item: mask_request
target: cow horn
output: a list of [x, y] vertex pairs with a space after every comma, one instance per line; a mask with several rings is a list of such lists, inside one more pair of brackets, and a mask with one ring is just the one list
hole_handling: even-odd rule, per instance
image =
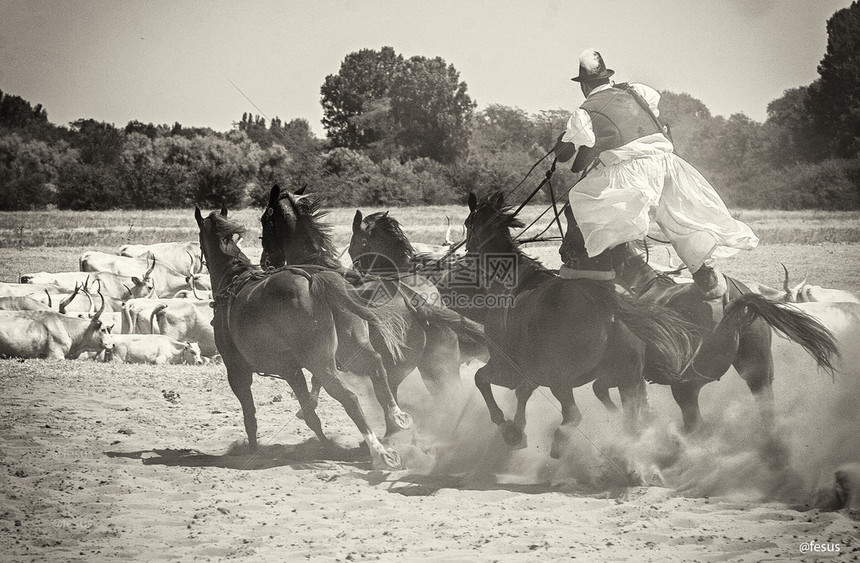
[[446, 220], [447, 226], [445, 236], [445, 245], [449, 245], [453, 244], [453, 240], [451, 238], [452, 225], [451, 224], [450, 217], [446, 215]]
[[784, 263], [781, 263], [785, 273], [784, 282], [783, 286], [785, 291], [788, 292], [790, 291], [789, 282], [789, 273], [787, 268]]
[[48, 307], [51, 308], [52, 308], [52, 299], [51, 295], [46, 288], [44, 290], [48, 298]]
[[99, 287], [98, 294], [101, 299], [101, 304], [100, 308], [96, 314], [92, 317], [92, 322], [94, 322], [98, 320], [103, 312], [105, 308], [105, 301], [104, 297], [101, 292], [101, 287], [100, 289]]
[[156, 265], [156, 261], [154, 256], [151, 252], [147, 252], [147, 262], [148, 264], [150, 257], [152, 261], [151, 265], [145, 273], [143, 277], [145, 279], [149, 278]]
[[131, 288], [127, 285], [123, 283], [122, 285], [125, 287], [128, 293], [130, 298], [134, 297], [133, 296], [133, 294]]
[[81, 288], [80, 284], [76, 282], [75, 284], [75, 288], [72, 294], [65, 299], [60, 302], [58, 309], [61, 314], [66, 314], [66, 308], [72, 301], [79, 292]]
[[[89, 301], [89, 305], [87, 313], [89, 317], [92, 317], [95, 309], [93, 300], [86, 283], [82, 287], [82, 291]], [[99, 279], [98, 283], [99, 291], [101, 288], [101, 284]]]

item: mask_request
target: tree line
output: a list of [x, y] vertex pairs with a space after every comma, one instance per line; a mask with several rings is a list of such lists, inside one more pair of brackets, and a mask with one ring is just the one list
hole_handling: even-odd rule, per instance
[[[316, 138], [306, 120], [267, 119], [246, 112], [229, 131], [131, 121], [125, 127], [83, 118], [64, 126], [52, 125], [44, 107], [0, 90], [0, 210], [55, 207], [75, 210], [138, 209], [227, 204], [232, 207], [263, 204], [272, 183], [321, 193], [330, 206], [386, 206], [461, 203], [467, 193], [512, 188], [554, 144], [573, 108], [530, 114], [518, 108], [494, 104], [478, 111], [455, 67], [439, 57], [402, 56], [389, 47], [348, 53], [337, 73], [327, 76], [320, 90], [326, 139]], [[714, 117], [703, 102], [686, 93], [661, 92], [660, 117], [669, 126], [678, 153], [699, 169], [732, 207], [860, 209], [860, 25], [860, 4], [856, 1], [827, 20], [828, 44], [813, 84], [788, 90], [768, 105], [765, 123], [758, 123], [741, 114]], [[560, 167], [553, 180], [560, 190], [575, 182], [574, 175]]]

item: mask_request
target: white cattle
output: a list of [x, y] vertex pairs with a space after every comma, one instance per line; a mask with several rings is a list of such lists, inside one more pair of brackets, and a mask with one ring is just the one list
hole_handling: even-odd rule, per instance
[[787, 267], [783, 264], [783, 268], [785, 272], [783, 300], [788, 302], [797, 303], [820, 302], [847, 302], [860, 303], [860, 297], [848, 291], [844, 290], [825, 288], [820, 286], [808, 285], [806, 278], [801, 282], [793, 287], [790, 286], [789, 279], [789, 273]]
[[215, 343], [212, 321], [214, 317], [214, 310], [211, 306], [212, 301], [206, 300], [173, 299], [166, 300], [155, 307], [150, 317], [151, 330], [153, 334], [163, 334], [180, 341], [188, 341], [198, 343], [202, 354], [206, 356], [213, 356], [218, 353]]
[[191, 269], [196, 272], [202, 271], [201, 251], [199, 242], [193, 241], [191, 242], [168, 242], [145, 245], [141, 244], [131, 244], [121, 247], [117, 254], [121, 256], [136, 258], [141, 258], [151, 255], [160, 263], [168, 265], [176, 270], [183, 271], [188, 267], [188, 257], [191, 256]]
[[125, 363], [162, 364], [186, 364], [199, 365], [203, 364], [199, 346], [195, 343], [177, 341], [164, 335], [119, 334], [115, 335], [111, 334], [106, 337], [104, 343], [106, 349], [110, 351], [112, 360]]
[[34, 298], [25, 296], [9, 296], [5, 297], [0, 297], [0, 310], [9, 311], [22, 311], [26, 310], [37, 311], [49, 311], [51, 310], [50, 306]]
[[110, 336], [107, 329], [100, 320], [101, 310], [91, 319], [75, 318], [51, 311], [0, 311], [0, 356], [24, 358], [74, 359], [86, 352], [98, 352], [104, 348], [104, 339]]
[[131, 277], [136, 276], [140, 277], [144, 272], [148, 272], [154, 281], [156, 292], [163, 295], [172, 295], [178, 291], [190, 288], [190, 282], [194, 282], [198, 288], [211, 289], [209, 277], [201, 275], [201, 268], [195, 270], [193, 257], [190, 253], [186, 255], [187, 260], [185, 268], [175, 268], [168, 264], [163, 264], [154, 259], [151, 264], [145, 260], [95, 251], [85, 251], [80, 257], [79, 262], [81, 271], [98, 272], [110, 272], [117, 275]]
[[60, 291], [67, 293], [74, 291], [74, 286], [97, 287], [106, 296], [118, 299], [126, 299], [132, 297], [156, 297], [155, 283], [151, 275], [151, 269], [147, 269], [141, 277], [135, 276], [123, 276], [108, 272], [42, 272], [23, 274], [20, 279], [21, 283], [53, 285]]

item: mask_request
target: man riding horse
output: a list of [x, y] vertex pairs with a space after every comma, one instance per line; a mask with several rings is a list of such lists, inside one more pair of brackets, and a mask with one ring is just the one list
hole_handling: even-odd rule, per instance
[[573, 160], [572, 170], [582, 175], [571, 191], [564, 211], [569, 225], [560, 250], [564, 264], [560, 270], [561, 277], [612, 280], [615, 275], [610, 251], [616, 246], [645, 237], [649, 230], [651, 208], [656, 208], [656, 221], [690, 272], [704, 299], [716, 299], [726, 292], [725, 278], [713, 271], [712, 260], [755, 248], [759, 240], [747, 225], [733, 218], [714, 188], [688, 163], [674, 154], [668, 131], [658, 122], [660, 93], [644, 84], [609, 84], [614, 71], [607, 68], [600, 54], [587, 48], [579, 57], [579, 75], [571, 79], [580, 83], [585, 100], [570, 118], [554, 149], [558, 162]]

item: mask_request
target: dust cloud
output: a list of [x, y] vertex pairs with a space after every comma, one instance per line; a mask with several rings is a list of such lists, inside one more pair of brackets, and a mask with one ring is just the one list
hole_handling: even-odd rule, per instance
[[[477, 366], [463, 370], [465, 401], [457, 414], [441, 416], [427, 399], [412, 406], [423, 420], [420, 430], [396, 446], [413, 474], [455, 477], [460, 487], [485, 488], [509, 486], [546, 486], [586, 494], [620, 494], [631, 486], [661, 486], [688, 497], [724, 497], [744, 500], [784, 502], [799, 507], [840, 508], [846, 496], [860, 497], [860, 493], [839, 488], [858, 488], [860, 448], [860, 342], [856, 334], [841, 334], [843, 353], [835, 379], [819, 369], [798, 346], [775, 336], [773, 350], [775, 365], [774, 396], [775, 424], [769, 425], [762, 417], [758, 403], [733, 368], [720, 381], [705, 385], [699, 398], [705, 425], [693, 434], [683, 432], [680, 411], [667, 386], [648, 385], [651, 419], [635, 436], [624, 432], [620, 412], [611, 413], [594, 397], [589, 384], [575, 390], [576, 402], [584, 417], [579, 427], [564, 431], [562, 455], [557, 461], [549, 456], [554, 433], [561, 420], [559, 405], [547, 388], [541, 388], [533, 394], [527, 409], [527, 446], [515, 450], [505, 445], [471, 379]], [[507, 418], [512, 419], [516, 402], [512, 392], [494, 385], [493, 390]], [[841, 468], [840, 478], [848, 483], [836, 484], [833, 475]], [[611, 390], [613, 400], [620, 406], [617, 390]]]

